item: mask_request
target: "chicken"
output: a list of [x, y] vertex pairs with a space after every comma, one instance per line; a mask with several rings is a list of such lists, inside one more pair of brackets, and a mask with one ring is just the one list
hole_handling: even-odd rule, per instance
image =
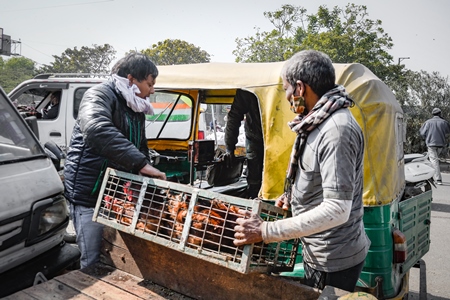
[[112, 196], [106, 195], [104, 197], [104, 207], [116, 213], [116, 218], [120, 223], [128, 225], [132, 224], [132, 219], [134, 214], [135, 208], [139, 193], [140, 186], [136, 184], [132, 184], [129, 180], [123, 184], [123, 190], [124, 194], [122, 197], [125, 199], [113, 198]]
[[[198, 199], [196, 205], [192, 208], [192, 212], [189, 211], [190, 203], [190, 195], [185, 193], [168, 189], [163, 189], [156, 193], [153, 191], [147, 191], [143, 200], [136, 227], [139, 230], [154, 234], [163, 234], [176, 241], [181, 241], [184, 228], [188, 214], [191, 213], [191, 221], [186, 243], [189, 247], [200, 247], [214, 251], [234, 253], [236, 248], [233, 244], [234, 234], [234, 227], [236, 224], [236, 219], [240, 216], [238, 207], [217, 199]], [[116, 213], [116, 218], [120, 223], [130, 225], [132, 221], [140, 191], [140, 187], [137, 185], [128, 181], [123, 184], [123, 193], [118, 199], [111, 196], [104, 196], [104, 207]]]

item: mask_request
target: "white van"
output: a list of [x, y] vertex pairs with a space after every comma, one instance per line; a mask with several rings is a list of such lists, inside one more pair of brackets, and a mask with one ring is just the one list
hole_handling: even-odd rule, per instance
[[46, 279], [51, 278], [78, 261], [80, 254], [78, 249], [71, 245], [64, 243], [63, 239], [69, 219], [66, 201], [63, 195], [63, 185], [51, 159], [25, 121], [8, 98], [4, 91], [0, 87], [0, 298]]
[[[50, 141], [54, 142], [64, 151], [69, 145], [72, 132], [78, 113], [79, 106], [84, 93], [91, 87], [106, 80], [104, 75], [74, 74], [41, 74], [32, 79], [23, 82], [11, 91], [8, 95], [23, 116], [36, 116], [39, 131], [38, 138], [43, 145]], [[57, 116], [50, 119], [43, 118], [43, 111], [47, 108], [50, 103], [52, 92], [61, 92], [61, 97], [59, 103], [59, 110]]]

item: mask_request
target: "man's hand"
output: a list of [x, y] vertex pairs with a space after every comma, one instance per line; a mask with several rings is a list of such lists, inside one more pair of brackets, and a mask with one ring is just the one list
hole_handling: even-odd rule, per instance
[[226, 153], [223, 154], [222, 159], [224, 161], [227, 168], [232, 168], [232, 167], [234, 163], [235, 158], [234, 153], [234, 151], [227, 150]]
[[147, 164], [139, 171], [140, 175], [146, 176], [159, 179], [166, 180], [166, 174], [160, 171], [152, 166], [148, 164]]
[[236, 221], [237, 225], [234, 227], [235, 233], [234, 235], [235, 239], [233, 242], [235, 246], [240, 246], [248, 244], [257, 243], [263, 241], [262, 236], [262, 232], [261, 227], [264, 221], [256, 214], [252, 214], [251, 212], [244, 210], [239, 210], [239, 213], [247, 217], [248, 218], [238, 218]]
[[275, 206], [283, 208], [285, 210], [289, 210], [290, 206], [289, 199], [285, 192], [284, 194], [277, 198], [275, 202]]

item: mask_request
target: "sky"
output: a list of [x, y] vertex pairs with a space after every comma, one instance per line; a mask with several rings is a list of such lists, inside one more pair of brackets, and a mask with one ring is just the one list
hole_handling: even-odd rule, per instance
[[386, 33], [392, 38], [394, 45], [388, 52], [393, 56], [395, 64], [400, 60], [405, 67], [414, 71], [438, 72], [443, 76], [450, 76], [450, 16], [450, 0], [356, 0], [352, 2], [340, 0], [302, 1], [282, 0], [230, 0], [224, 1], [208, 0], [25, 0], [0, 0], [0, 29], [13, 40], [21, 42], [21, 47], [17, 52], [41, 65], [53, 62], [53, 54], [59, 56], [68, 48], [110, 44], [117, 52], [117, 60], [130, 50], [142, 50], [166, 39], [180, 39], [199, 47], [209, 53], [213, 62], [234, 62], [235, 58], [232, 52], [236, 47], [236, 38], [245, 38], [256, 34], [258, 27], [260, 31], [269, 31], [275, 28], [264, 16], [264, 12], [270, 12], [281, 9], [282, 5], [287, 4], [304, 7], [308, 14], [316, 14], [319, 5], [344, 8], [348, 3], [367, 6], [368, 19], [382, 21], [382, 26]]

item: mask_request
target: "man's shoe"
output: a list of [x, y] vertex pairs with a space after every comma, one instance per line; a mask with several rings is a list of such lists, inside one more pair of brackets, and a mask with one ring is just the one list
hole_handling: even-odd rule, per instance
[[442, 185], [442, 181], [438, 180], [437, 183], [438, 185]]

